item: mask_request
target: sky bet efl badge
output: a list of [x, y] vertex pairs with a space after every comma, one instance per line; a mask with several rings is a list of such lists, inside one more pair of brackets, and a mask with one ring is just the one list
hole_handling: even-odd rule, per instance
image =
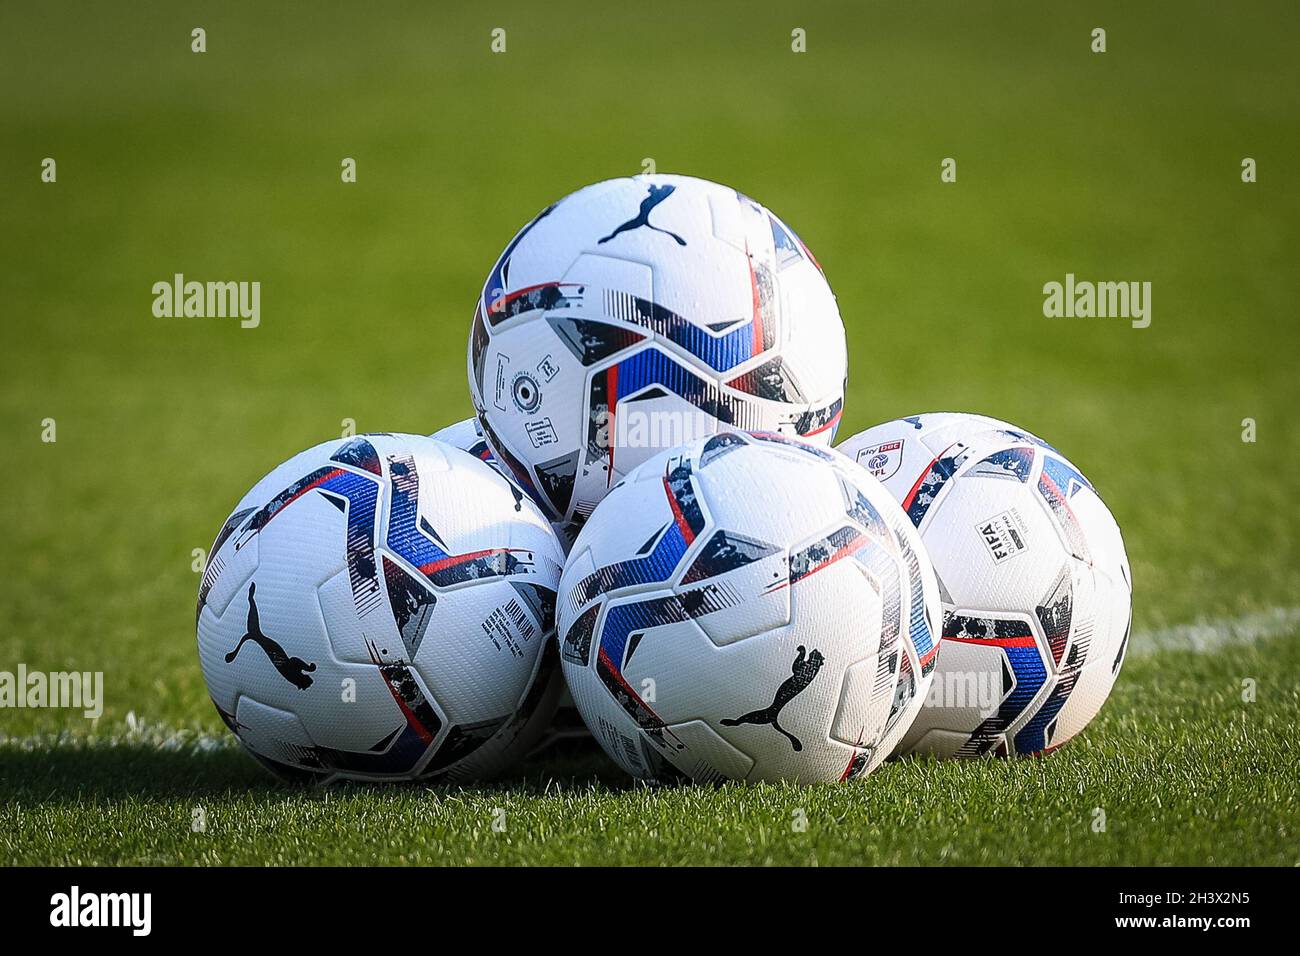
[[878, 445], [861, 449], [858, 453], [856, 460], [858, 464], [866, 468], [877, 480], [886, 481], [896, 473], [901, 465], [904, 440], [892, 440]]

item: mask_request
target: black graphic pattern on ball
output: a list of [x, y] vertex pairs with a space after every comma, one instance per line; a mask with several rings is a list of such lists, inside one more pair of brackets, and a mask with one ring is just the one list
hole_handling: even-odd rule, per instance
[[233, 649], [225, 655], [226, 664], [233, 663], [246, 643], [252, 642], [261, 648], [271, 663], [283, 678], [296, 686], [301, 690], [305, 690], [312, 685], [313, 679], [307, 674], [316, 670], [316, 664], [288, 654], [280, 644], [263, 633], [260, 626], [260, 617], [254, 596], [256, 587], [255, 583], [250, 583], [248, 593], [248, 605], [247, 630]]
[[765, 708], [749, 712], [736, 718], [725, 718], [720, 721], [725, 726], [737, 726], [745, 724], [770, 725], [789, 740], [795, 753], [803, 750], [803, 743], [794, 735], [779, 724], [780, 713], [792, 700], [806, 689], [820, 670], [824, 663], [823, 655], [816, 649], [807, 654], [805, 646], [800, 645], [797, 649], [797, 655], [792, 666], [792, 674], [778, 688], [771, 704]]
[[652, 225], [648, 220], [653, 209], [669, 197], [677, 188], [673, 185], [649, 185], [647, 197], [641, 202], [638, 214], [617, 227], [608, 235], [598, 240], [598, 244], [603, 244], [613, 239], [621, 233], [643, 227], [671, 236], [680, 246], [687, 246], [686, 240], [672, 231]]

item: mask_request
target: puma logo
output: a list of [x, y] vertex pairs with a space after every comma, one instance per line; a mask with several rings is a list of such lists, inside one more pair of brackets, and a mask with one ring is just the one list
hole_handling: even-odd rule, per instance
[[675, 190], [675, 185], [650, 185], [647, 197], [642, 200], [638, 215], [620, 225], [607, 236], [598, 240], [598, 244], [606, 243], [622, 233], [644, 227], [663, 233], [671, 237], [681, 246], [687, 246], [686, 241], [679, 235], [669, 230], [654, 226], [648, 220], [653, 209], [669, 197]]
[[232, 651], [225, 655], [225, 662], [233, 663], [244, 645], [251, 641], [259, 646], [282, 677], [303, 691], [312, 685], [313, 679], [307, 673], [316, 670], [316, 664], [306, 662], [300, 658], [288, 656], [282, 646], [262, 633], [260, 626], [259, 613], [254, 599], [255, 583], [250, 583], [248, 594], [249, 607], [246, 632]]
[[824, 662], [822, 654], [815, 649], [805, 657], [806, 648], [801, 644], [797, 649], [797, 655], [791, 669], [792, 675], [779, 686], [771, 705], [767, 708], [750, 712], [734, 719], [726, 718], [720, 721], [725, 726], [737, 726], [743, 724], [769, 724], [790, 741], [794, 751], [802, 751], [802, 744], [798, 738], [781, 727], [778, 720], [781, 711], [792, 699], [805, 690], [820, 670]]

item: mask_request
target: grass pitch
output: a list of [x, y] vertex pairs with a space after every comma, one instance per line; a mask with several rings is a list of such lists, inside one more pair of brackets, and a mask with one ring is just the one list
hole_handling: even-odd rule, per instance
[[[95, 723], [69, 711], [0, 709], [0, 863], [994, 863], [1281, 864], [1300, 862], [1300, 611], [1296, 311], [1300, 238], [1300, 72], [1295, 14], [1287, 3], [1183, 4], [1170, 13], [1123, 4], [954, 3], [817, 5], [797, 14], [745, 4], [664, 4], [586, 16], [578, 3], [458, 12], [428, 5], [323, 5], [309, 16], [255, 4], [7, 7], [0, 15], [0, 288], [5, 306], [0, 402], [6, 481], [0, 500], [0, 670], [104, 671], [105, 711]], [[726, 181], [771, 206], [814, 248], [838, 296], [851, 341], [844, 434], [918, 410], [972, 410], [1009, 419], [1048, 437], [1090, 475], [1124, 530], [1135, 578], [1134, 650], [1102, 715], [1073, 743], [1039, 761], [891, 762], [858, 786], [644, 789], [596, 757], [568, 753], [490, 788], [281, 788], [239, 751], [208, 703], [194, 650], [192, 549], [207, 547], [232, 504], [269, 467], [355, 421], [359, 430], [428, 432], [469, 414], [463, 350], [474, 297], [499, 248], [541, 206], [587, 182], [640, 170], [647, 157], [660, 169]], [[1070, 273], [1084, 279], [1152, 282], [1152, 326], [1138, 331], [1119, 319], [1045, 319], [1041, 287]], [[191, 278], [262, 282], [262, 323], [153, 317], [151, 286], [180, 272]], [[489, 52], [492, 28], [507, 29], [507, 53]], [[190, 52], [193, 27], [207, 30], [207, 53]], [[1089, 51], [1095, 26], [1107, 29], [1107, 53]], [[807, 30], [807, 54], [790, 52], [793, 28]], [[957, 182], [940, 183], [943, 158], [957, 159]], [[344, 157], [357, 160], [357, 183], [339, 181]], [[1243, 158], [1257, 161], [1258, 182], [1242, 183]], [[57, 182], [40, 181], [45, 157], [57, 161]]]

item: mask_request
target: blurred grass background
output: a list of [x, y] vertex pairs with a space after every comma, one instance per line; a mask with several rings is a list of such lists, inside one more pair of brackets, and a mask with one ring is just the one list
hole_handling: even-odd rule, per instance
[[[474, 299], [498, 251], [539, 208], [588, 182], [641, 171], [642, 162], [731, 184], [778, 211], [814, 250], [838, 296], [852, 355], [842, 437], [881, 420], [929, 410], [974, 410], [1015, 421], [1056, 443], [1092, 478], [1121, 523], [1134, 567], [1135, 630], [1300, 603], [1297, 384], [1300, 112], [1299, 12], [1292, 2], [1085, 3], [968, 2], [764, 4], [661, 2], [645, 8], [579, 4], [263, 3], [5, 4], [0, 10], [0, 177], [0, 424], [7, 475], [0, 514], [8, 538], [0, 553], [0, 668], [105, 670], [109, 726], [132, 710], [164, 725], [218, 730], [194, 655], [192, 548], [207, 548], [231, 506], [267, 469], [356, 419], [358, 429], [428, 432], [470, 414], [463, 355]], [[262, 326], [242, 331], [235, 320], [154, 318], [151, 285], [178, 272], [197, 280], [260, 280]], [[1151, 281], [1153, 323], [1142, 331], [1119, 319], [1044, 319], [1042, 285], [1070, 272], [1082, 279]], [[65, 711], [0, 711], [0, 736], [87, 727]], [[1257, 159], [1259, 182], [1241, 183], [1242, 157]], [[489, 52], [492, 28], [507, 29], [507, 53]], [[957, 183], [940, 183], [942, 158], [957, 159]], [[57, 184], [39, 181], [43, 157], [57, 160]], [[358, 182], [340, 182], [342, 158], [357, 159]], [[1108, 52], [1092, 54], [1090, 31], [1106, 28]], [[1244, 417], [1258, 420], [1258, 443], [1240, 441]], [[207, 30], [207, 53], [190, 52], [192, 28]], [[807, 30], [807, 54], [790, 52], [793, 28]], [[57, 444], [40, 442], [44, 418], [57, 420]]]

